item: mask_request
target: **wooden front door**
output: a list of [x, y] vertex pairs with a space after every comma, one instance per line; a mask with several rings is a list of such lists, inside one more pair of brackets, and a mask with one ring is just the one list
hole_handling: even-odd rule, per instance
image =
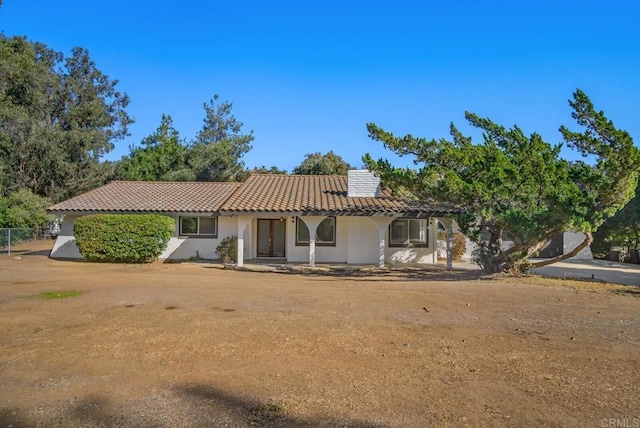
[[258, 219], [258, 244], [257, 253], [258, 257], [285, 257], [285, 235], [286, 221], [283, 219]]

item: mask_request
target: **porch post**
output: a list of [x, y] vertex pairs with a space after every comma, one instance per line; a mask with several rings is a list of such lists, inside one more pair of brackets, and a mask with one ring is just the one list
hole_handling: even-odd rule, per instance
[[237, 266], [241, 268], [244, 264], [244, 232], [246, 227], [251, 221], [252, 217], [238, 217], [238, 222], [237, 245]]
[[315, 267], [315, 262], [316, 256], [315, 252], [316, 234], [318, 225], [326, 218], [323, 216], [301, 216], [300, 219], [306, 224], [309, 231], [309, 267]]
[[431, 241], [429, 245], [434, 249], [432, 256], [432, 263], [437, 265], [438, 257], [438, 219], [431, 217], [430, 220], [430, 229], [431, 227], [430, 233]]
[[378, 233], [379, 248], [379, 252], [378, 263], [379, 267], [384, 267], [385, 263], [385, 251], [386, 245], [385, 234], [388, 227], [394, 219], [394, 217], [368, 217], [373, 221], [376, 226]]

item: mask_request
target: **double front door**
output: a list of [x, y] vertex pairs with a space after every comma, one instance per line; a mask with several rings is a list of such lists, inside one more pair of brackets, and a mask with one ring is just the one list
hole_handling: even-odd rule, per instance
[[257, 257], [285, 257], [285, 236], [286, 222], [284, 218], [279, 219], [258, 219], [258, 240]]

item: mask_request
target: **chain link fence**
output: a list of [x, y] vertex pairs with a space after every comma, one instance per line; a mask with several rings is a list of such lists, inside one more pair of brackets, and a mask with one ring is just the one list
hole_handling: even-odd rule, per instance
[[17, 245], [26, 241], [31, 241], [36, 239], [36, 230], [32, 228], [0, 228], [0, 252], [5, 252], [11, 256], [12, 246], [15, 248]]

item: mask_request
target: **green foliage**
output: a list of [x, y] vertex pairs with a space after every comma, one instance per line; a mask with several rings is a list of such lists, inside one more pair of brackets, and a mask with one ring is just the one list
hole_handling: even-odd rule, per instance
[[163, 115], [159, 126], [153, 134], [143, 139], [139, 147], [130, 146], [130, 154], [122, 159], [118, 166], [117, 177], [129, 180], [172, 181], [241, 181], [249, 176], [241, 160], [242, 156], [251, 149], [251, 143], [254, 138], [251, 131], [248, 135], [242, 133], [242, 124], [231, 114], [232, 104], [228, 102], [219, 102], [216, 94], [209, 103], [204, 105], [206, 115], [203, 128], [198, 134], [195, 140], [188, 144], [180, 139], [178, 131], [174, 128], [171, 116]]
[[0, 197], [0, 227], [11, 228], [36, 228], [50, 222], [53, 219], [46, 213], [46, 209], [49, 204], [48, 199], [34, 194], [29, 189], [20, 189], [5, 198]]
[[242, 133], [243, 123], [238, 121], [232, 113], [232, 104], [226, 101], [218, 102], [218, 95], [214, 95], [213, 99], [208, 103], [204, 104], [205, 113], [204, 126], [190, 146], [187, 162], [196, 177], [196, 181], [241, 181], [244, 167], [241, 157], [251, 149], [251, 142], [255, 139], [251, 130], [248, 135]]
[[640, 249], [640, 182], [635, 191], [635, 197], [626, 205], [612, 217], [606, 220], [602, 226], [594, 233], [594, 242], [592, 246], [592, 253], [601, 257], [608, 257], [610, 251], [613, 246], [623, 246], [629, 249]]
[[216, 248], [216, 251], [220, 259], [227, 263], [226, 259], [233, 262], [237, 262], [237, 236], [229, 236], [220, 241], [220, 242]]
[[13, 228], [9, 231], [7, 229], [0, 231], [0, 248], [5, 248], [9, 246], [9, 244], [13, 246], [21, 242], [26, 241], [32, 240], [36, 238], [34, 229], [28, 228]]
[[4, 228], [9, 227], [8, 224], [6, 214], [7, 216], [7, 210], [9, 206], [9, 202], [7, 198], [0, 196], [0, 228]]
[[288, 171], [279, 169], [277, 166], [272, 166], [269, 168], [263, 165], [262, 166], [253, 168], [252, 170], [248, 170], [249, 173], [267, 174], [286, 175]]
[[57, 201], [103, 184], [113, 174], [113, 163], [100, 162], [100, 157], [111, 150], [115, 141], [123, 139], [127, 135], [127, 126], [133, 122], [124, 110], [130, 102], [128, 96], [116, 90], [117, 80], [111, 80], [98, 69], [86, 49], [74, 48], [68, 58], [38, 42], [32, 42], [22, 37], [8, 38], [0, 33], [0, 144], [0, 185], [6, 195], [20, 188], [28, 188], [34, 193]]
[[199, 181], [233, 181], [246, 177], [241, 158], [251, 147], [254, 135], [241, 133], [243, 124], [232, 115], [232, 103], [218, 101], [218, 95], [205, 105], [205, 124], [194, 141], [188, 144], [181, 140], [170, 116], [163, 116], [159, 127], [153, 134], [142, 140], [140, 147], [130, 147], [130, 154], [118, 163], [100, 161], [101, 157], [112, 150], [115, 143], [128, 135], [128, 127], [133, 121], [125, 111], [129, 103], [129, 97], [115, 89], [119, 81], [113, 80], [99, 70], [86, 49], [74, 48], [68, 58], [39, 42], [32, 42], [22, 37], [8, 38], [0, 33], [0, 143], [0, 188], [5, 196], [22, 187], [56, 202], [97, 187], [115, 177], [132, 180]]
[[[583, 133], [569, 131], [564, 125], [560, 130], [568, 146], [594, 159], [595, 165], [579, 162], [571, 163], [559, 157], [561, 146], [548, 144], [536, 133], [526, 136], [518, 126], [508, 129], [468, 112], [464, 115], [471, 125], [483, 131], [483, 144], [474, 144], [452, 124], [450, 128], [452, 139], [429, 140], [408, 135], [400, 139], [371, 123], [367, 125], [370, 136], [400, 155], [411, 155], [423, 166], [418, 170], [393, 168], [386, 160], [374, 161], [368, 154], [363, 158], [369, 168], [378, 172], [386, 185], [409, 192], [419, 200], [452, 203], [462, 209], [455, 217], [463, 232], [479, 245], [480, 265], [487, 271], [508, 271], [546, 246], [553, 237], [567, 230], [582, 231], [588, 236], [583, 245], [588, 245], [593, 231], [628, 202], [637, 183], [640, 155], [628, 133], [618, 129], [600, 112], [596, 112], [590, 100], [578, 89], [569, 103], [573, 110], [572, 116], [584, 129]], [[507, 249], [502, 247], [502, 234], [505, 230], [511, 234], [515, 245]]]
[[301, 164], [294, 168], [292, 174], [311, 175], [347, 175], [348, 171], [351, 167], [348, 163], [344, 161], [342, 157], [336, 154], [332, 151], [330, 151], [324, 155], [319, 152], [307, 154]]
[[33, 297], [49, 300], [54, 299], [58, 300], [65, 298], [75, 297], [83, 293], [77, 290], [66, 290], [64, 291], [55, 291], [42, 293], [34, 296]]
[[186, 146], [180, 139], [178, 131], [174, 128], [171, 116], [162, 115], [161, 122], [156, 131], [142, 140], [141, 147], [131, 146], [129, 156], [123, 158], [118, 167], [118, 174], [123, 179], [137, 181], [143, 180], [152, 181], [195, 181], [195, 175], [186, 164], [186, 158], [188, 151]]
[[123, 157], [118, 166], [117, 177], [127, 180], [170, 181], [241, 181], [248, 177], [241, 160], [242, 156], [251, 149], [254, 133], [242, 134], [242, 124], [231, 114], [232, 104], [228, 102], [219, 103], [217, 94], [209, 103], [204, 105], [206, 115], [203, 128], [198, 134], [195, 140], [188, 144], [181, 140], [178, 131], [174, 128], [171, 116], [163, 115], [160, 124], [154, 133], [143, 139], [139, 147], [130, 147], [129, 156]]
[[246, 181], [251, 174], [266, 174], [287, 175], [287, 170], [282, 170], [275, 166], [268, 168], [264, 165], [259, 167], [254, 167], [253, 169], [249, 169], [245, 170], [241, 173], [237, 174], [235, 178], [238, 181]]
[[167, 244], [175, 229], [175, 223], [172, 218], [154, 214], [99, 214], [80, 217], [76, 220], [74, 230], [77, 245], [81, 254], [90, 261], [111, 262], [123, 262], [140, 263], [155, 260], [166, 248]]

